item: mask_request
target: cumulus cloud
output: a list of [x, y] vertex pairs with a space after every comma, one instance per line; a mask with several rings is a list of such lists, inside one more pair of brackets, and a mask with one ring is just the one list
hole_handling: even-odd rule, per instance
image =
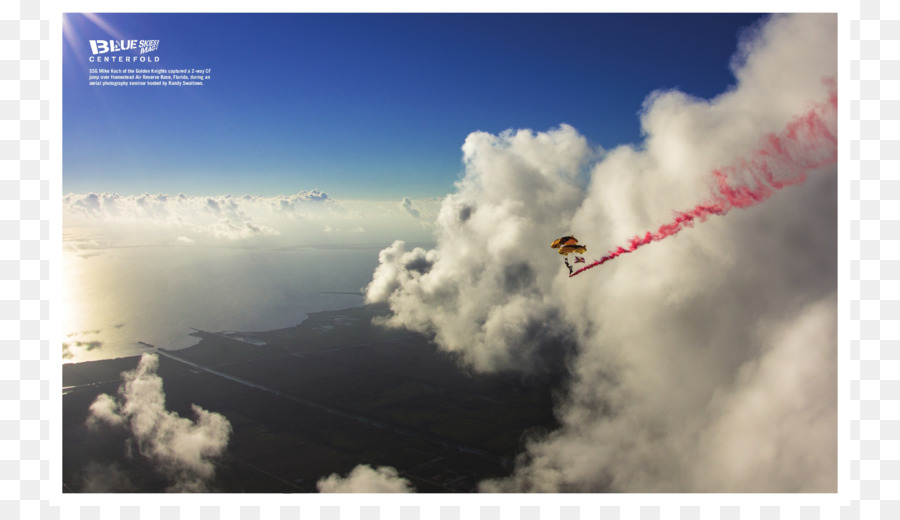
[[155, 463], [160, 471], [172, 480], [171, 491], [207, 492], [207, 483], [215, 474], [214, 460], [225, 451], [231, 432], [231, 425], [222, 414], [207, 411], [196, 405], [191, 406], [196, 419], [192, 421], [166, 409], [161, 377], [156, 374], [158, 359], [156, 355], [144, 354], [135, 370], [123, 373], [123, 382], [119, 389], [118, 399], [106, 394], [99, 395], [89, 408], [88, 427], [97, 428], [104, 424], [128, 429], [136, 442], [140, 454]]
[[557, 264], [552, 255], [533, 255], [526, 252], [548, 249], [546, 237], [564, 233], [583, 194], [583, 166], [592, 153], [584, 137], [568, 124], [543, 134], [525, 130], [495, 136], [481, 132], [469, 135], [463, 147], [467, 175], [457, 183], [458, 191], [444, 200], [437, 219], [439, 248], [431, 251], [420, 249], [405, 252], [405, 245], [397, 241], [380, 255], [380, 264], [367, 291], [369, 301], [389, 301], [394, 312], [388, 323], [434, 334], [439, 344], [479, 370], [515, 369], [530, 370], [541, 368], [534, 360], [541, 352], [571, 343], [569, 328], [558, 319], [558, 307], [543, 298], [543, 288], [552, 284]]
[[[439, 208], [435, 249], [411, 248], [398, 241], [383, 251], [367, 292], [368, 301], [388, 302], [393, 312], [385, 324], [424, 332], [476, 371], [537, 370], [553, 362], [569, 371], [566, 393], [556, 409], [561, 429], [530, 442], [511, 477], [482, 483], [483, 491], [834, 491], [836, 487], [836, 403], [835, 380], [837, 208], [836, 167], [833, 163], [807, 171], [805, 183], [783, 188], [763, 203], [698, 222], [691, 228], [571, 279], [548, 243], [558, 236], [575, 234], [595, 258], [708, 199], [718, 187], [713, 171], [733, 166], [730, 189], [759, 182], [742, 167], [788, 124], [830, 98], [829, 78], [836, 77], [836, 16], [806, 14], [772, 17], [745, 34], [732, 63], [737, 85], [712, 100], [697, 99], [676, 91], [650, 92], [640, 114], [646, 140], [639, 146], [622, 146], [606, 151], [591, 149], [585, 138], [567, 124], [545, 132], [471, 133], [463, 146], [465, 174]], [[821, 149], [799, 147], [790, 151], [802, 163], [804, 154], [821, 155]], [[823, 123], [836, 135], [836, 117], [826, 112]]]
[[413, 485], [407, 479], [400, 477], [398, 471], [391, 467], [383, 467], [373, 468], [368, 465], [358, 465], [345, 477], [335, 474], [320, 479], [317, 483], [318, 491], [324, 493], [409, 493], [415, 491]]

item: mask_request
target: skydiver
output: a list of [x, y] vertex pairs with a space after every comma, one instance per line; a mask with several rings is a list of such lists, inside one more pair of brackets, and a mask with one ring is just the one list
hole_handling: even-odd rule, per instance
[[564, 262], [569, 271], [570, 275], [573, 273], [573, 267], [568, 263], [568, 259], [567, 256], [564, 260]]

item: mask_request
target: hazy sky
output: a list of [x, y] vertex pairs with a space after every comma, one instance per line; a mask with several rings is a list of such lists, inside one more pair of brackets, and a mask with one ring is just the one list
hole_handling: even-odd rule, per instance
[[[447, 195], [462, 172], [460, 147], [470, 131], [500, 132], [509, 128], [544, 130], [567, 122], [593, 142], [605, 148], [641, 140], [638, 112], [649, 91], [674, 88], [699, 97], [713, 97], [734, 82], [728, 64], [741, 32], [759, 19], [759, 15], [453, 14], [426, 15], [412, 14], [144, 14], [90, 15], [66, 15], [64, 53], [64, 193], [113, 192], [125, 195], [156, 193], [200, 195], [229, 194], [279, 195], [320, 188], [334, 198], [398, 199]], [[150, 65], [165, 68], [211, 68], [211, 79], [202, 87], [143, 88], [93, 87], [87, 84], [91, 39], [159, 39], [158, 62]]]

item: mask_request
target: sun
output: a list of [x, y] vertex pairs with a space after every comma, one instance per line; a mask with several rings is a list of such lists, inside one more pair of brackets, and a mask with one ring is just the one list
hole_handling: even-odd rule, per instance
[[87, 29], [94, 27], [102, 29], [107, 35], [113, 39], [124, 39], [121, 32], [115, 28], [106, 20], [101, 15], [92, 13], [64, 13], [62, 19], [63, 37], [65, 45], [82, 65], [86, 64], [83, 57], [83, 53], [77, 51], [80, 47], [87, 44], [87, 40], [83, 36]]

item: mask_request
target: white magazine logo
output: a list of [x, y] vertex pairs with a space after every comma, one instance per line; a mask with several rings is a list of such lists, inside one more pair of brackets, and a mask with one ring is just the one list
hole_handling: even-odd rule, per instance
[[[136, 62], [159, 61], [159, 57], [150, 58], [142, 55], [158, 50], [159, 40], [89, 40], [92, 56], [88, 57], [90, 62]], [[139, 56], [128, 55], [126, 56], [100, 56], [114, 53], [118, 53], [130, 50], [132, 55], [136, 51]]]

